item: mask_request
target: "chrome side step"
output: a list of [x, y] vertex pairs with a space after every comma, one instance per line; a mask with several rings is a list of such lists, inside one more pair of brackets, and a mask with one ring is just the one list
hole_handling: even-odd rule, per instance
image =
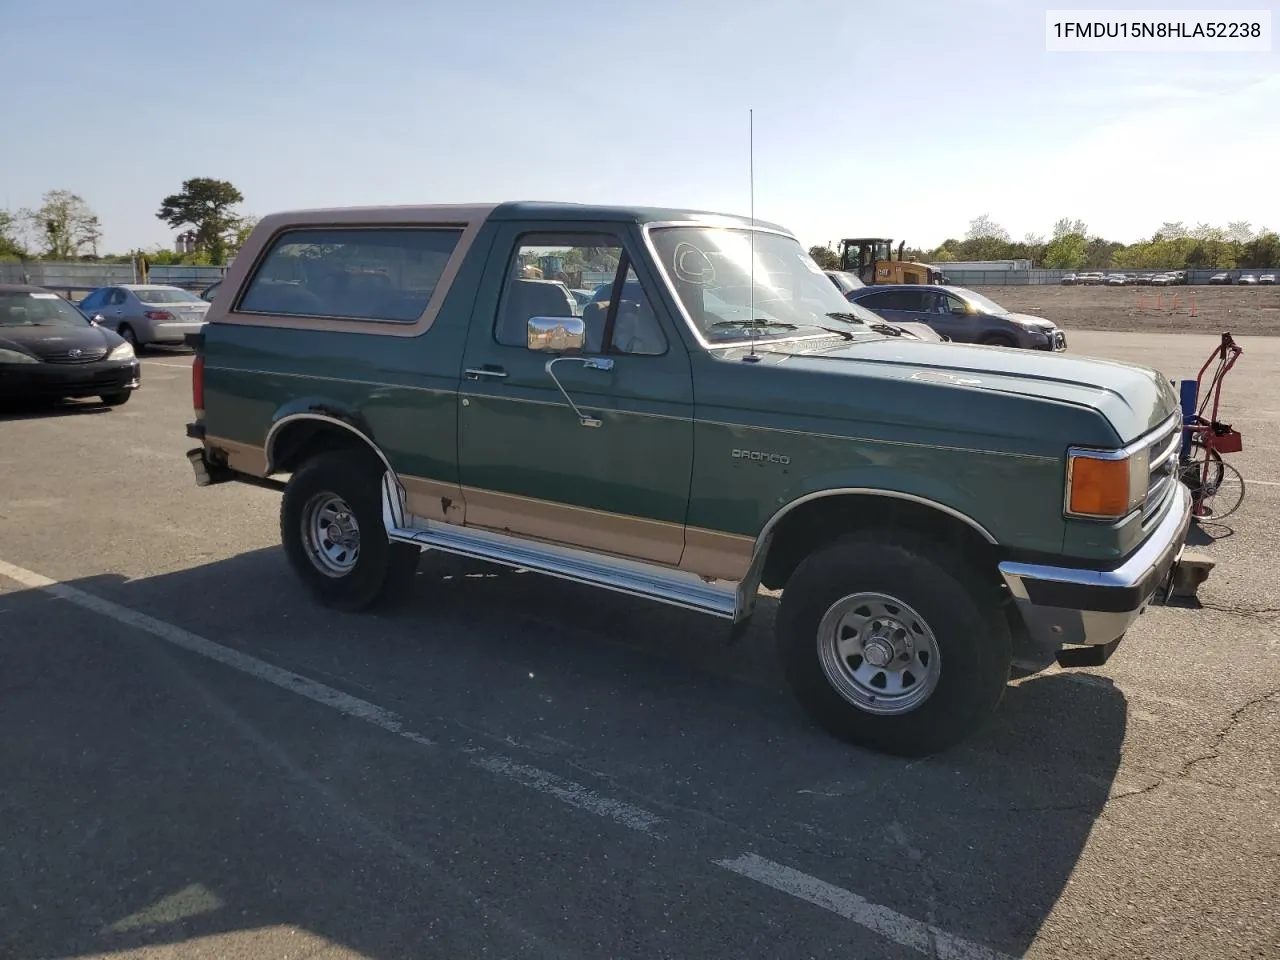
[[383, 519], [392, 540], [518, 568], [657, 601], [733, 621], [737, 608], [737, 582], [722, 581], [708, 582], [694, 574], [644, 562], [602, 555], [569, 547], [527, 540], [507, 535], [416, 518], [410, 527], [404, 508], [403, 492], [393, 475], [385, 473], [382, 492]]

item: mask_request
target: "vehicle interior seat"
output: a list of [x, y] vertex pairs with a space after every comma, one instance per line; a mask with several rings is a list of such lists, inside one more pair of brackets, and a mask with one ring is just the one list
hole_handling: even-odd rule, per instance
[[499, 326], [499, 342], [509, 345], [527, 345], [527, 334], [528, 320], [533, 317], [574, 317], [573, 299], [562, 284], [554, 281], [523, 279], [512, 279], [508, 284], [504, 307]]

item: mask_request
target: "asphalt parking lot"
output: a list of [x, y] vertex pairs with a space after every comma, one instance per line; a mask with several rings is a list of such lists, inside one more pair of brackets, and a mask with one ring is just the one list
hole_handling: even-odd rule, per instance
[[[1244, 433], [1245, 451], [1230, 458], [1250, 484], [1242, 509], [1192, 541], [1220, 563], [1200, 592], [1202, 609], [1151, 608], [1105, 668], [1049, 672], [1010, 686], [997, 718], [974, 741], [945, 755], [911, 763], [847, 748], [809, 726], [778, 681], [767, 615], [733, 648], [716, 621], [546, 578], [426, 554], [415, 600], [392, 614], [344, 616], [309, 603], [278, 550], [278, 493], [235, 485], [199, 490], [186, 460], [190, 356], [158, 353], [144, 359], [143, 389], [120, 409], [84, 403], [0, 415], [0, 958], [321, 957], [965, 958], [1280, 957], [1280, 432], [1280, 339], [1242, 338], [1246, 353], [1226, 383], [1224, 418]], [[1195, 376], [1213, 337], [1077, 332], [1071, 351], [1153, 364], [1172, 377]]]

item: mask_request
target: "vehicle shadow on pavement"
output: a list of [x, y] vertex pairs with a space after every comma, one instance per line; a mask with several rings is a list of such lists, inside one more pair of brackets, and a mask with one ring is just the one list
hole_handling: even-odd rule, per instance
[[0, 401], [0, 422], [10, 421], [46, 419], [56, 417], [104, 414], [113, 412], [113, 408], [94, 399], [67, 400], [40, 402], [27, 401], [6, 403]]
[[[997, 717], [965, 745], [940, 756], [910, 762], [841, 745], [810, 725], [780, 684], [771, 641], [773, 599], [741, 642], [727, 646], [725, 625], [672, 608], [476, 561], [424, 554], [414, 597], [387, 613], [337, 614], [311, 602], [274, 548], [176, 572], [136, 580], [105, 574], [68, 584], [391, 710], [436, 745], [429, 750], [36, 590], [0, 593], [0, 664], [0, 768], [17, 774], [0, 781], [0, 857], [11, 861], [0, 897], [16, 908], [0, 937], [0, 954], [17, 959], [129, 949], [288, 924], [373, 958], [424, 954], [428, 927], [435, 955], [515, 954], [519, 937], [473, 913], [484, 891], [510, 881], [515, 888], [492, 893], [511, 921], [571, 954], [593, 955], [600, 933], [634, 921], [635, 956], [667, 955], [644, 938], [680, 919], [647, 918], [642, 896], [616, 915], [584, 898], [575, 934], [544, 890], [569, 881], [503, 860], [502, 847], [550, 842], [555, 828], [534, 819], [544, 796], [509, 799], [464, 760], [460, 744], [477, 744], [660, 815], [674, 844], [666, 852], [718, 881], [671, 879], [671, 902], [686, 901], [691, 937], [727, 897], [739, 904], [750, 943], [685, 943], [687, 955], [777, 957], [788, 951], [787, 922], [825, 930], [831, 915], [717, 869], [713, 860], [753, 852], [1003, 954], [1027, 951], [1064, 889], [1115, 786], [1128, 714], [1124, 694], [1104, 680], [1053, 672], [1010, 685]], [[556, 863], [581, 868], [600, 859], [597, 846], [558, 848]], [[506, 821], [497, 851], [480, 845], [473, 819]], [[764, 909], [799, 911], [798, 919], [755, 927]], [[565, 807], [562, 816], [591, 835], [599, 828], [588, 814]], [[442, 870], [424, 864], [464, 845], [473, 851]], [[353, 821], [370, 835], [352, 840]]]

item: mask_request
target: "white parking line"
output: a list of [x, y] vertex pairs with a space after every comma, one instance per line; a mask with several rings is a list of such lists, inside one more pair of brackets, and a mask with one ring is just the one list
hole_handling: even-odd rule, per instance
[[375, 705], [318, 682], [303, 677], [202, 637], [176, 626], [107, 600], [94, 596], [31, 571], [0, 561], [0, 575], [32, 589], [37, 589], [123, 624], [137, 628], [172, 644], [332, 708], [349, 716], [366, 721], [387, 731], [424, 745], [430, 745], [430, 740], [405, 728], [398, 716]]
[[[145, 632], [161, 640], [297, 694], [420, 745], [434, 746], [433, 741], [407, 728], [398, 715], [369, 702], [222, 645], [177, 626], [1, 560], [0, 576]], [[752, 854], [745, 854], [736, 858], [713, 861], [720, 867], [837, 914], [893, 942], [941, 960], [1013, 960], [1007, 956], [924, 923], [794, 869]], [[551, 773], [478, 748], [464, 748], [476, 766], [572, 806], [660, 840], [657, 828], [664, 819], [638, 806], [598, 794], [584, 786]]]
[[809, 875], [753, 854], [748, 853], [731, 860], [714, 861], [718, 866], [825, 909], [872, 931], [888, 940], [939, 960], [1012, 960], [1005, 955], [973, 942], [962, 939], [932, 926], [871, 902], [858, 895]]
[[[167, 642], [371, 724], [420, 745], [433, 746], [433, 740], [408, 728], [397, 714], [329, 686], [265, 662], [164, 621], [0, 560], [0, 575], [31, 589], [36, 589], [126, 625], [134, 627]], [[663, 819], [635, 805], [602, 796], [584, 786], [535, 767], [526, 766], [502, 756], [488, 756], [479, 748], [468, 750], [477, 766], [583, 810], [655, 837], [655, 829]]]
[[604, 797], [572, 781], [568, 781], [542, 770], [517, 763], [507, 758], [498, 756], [482, 756], [473, 761], [476, 765], [538, 791], [555, 797], [571, 805], [617, 822], [632, 829], [655, 836], [655, 828], [662, 823], [662, 819], [641, 808], [615, 799]]

